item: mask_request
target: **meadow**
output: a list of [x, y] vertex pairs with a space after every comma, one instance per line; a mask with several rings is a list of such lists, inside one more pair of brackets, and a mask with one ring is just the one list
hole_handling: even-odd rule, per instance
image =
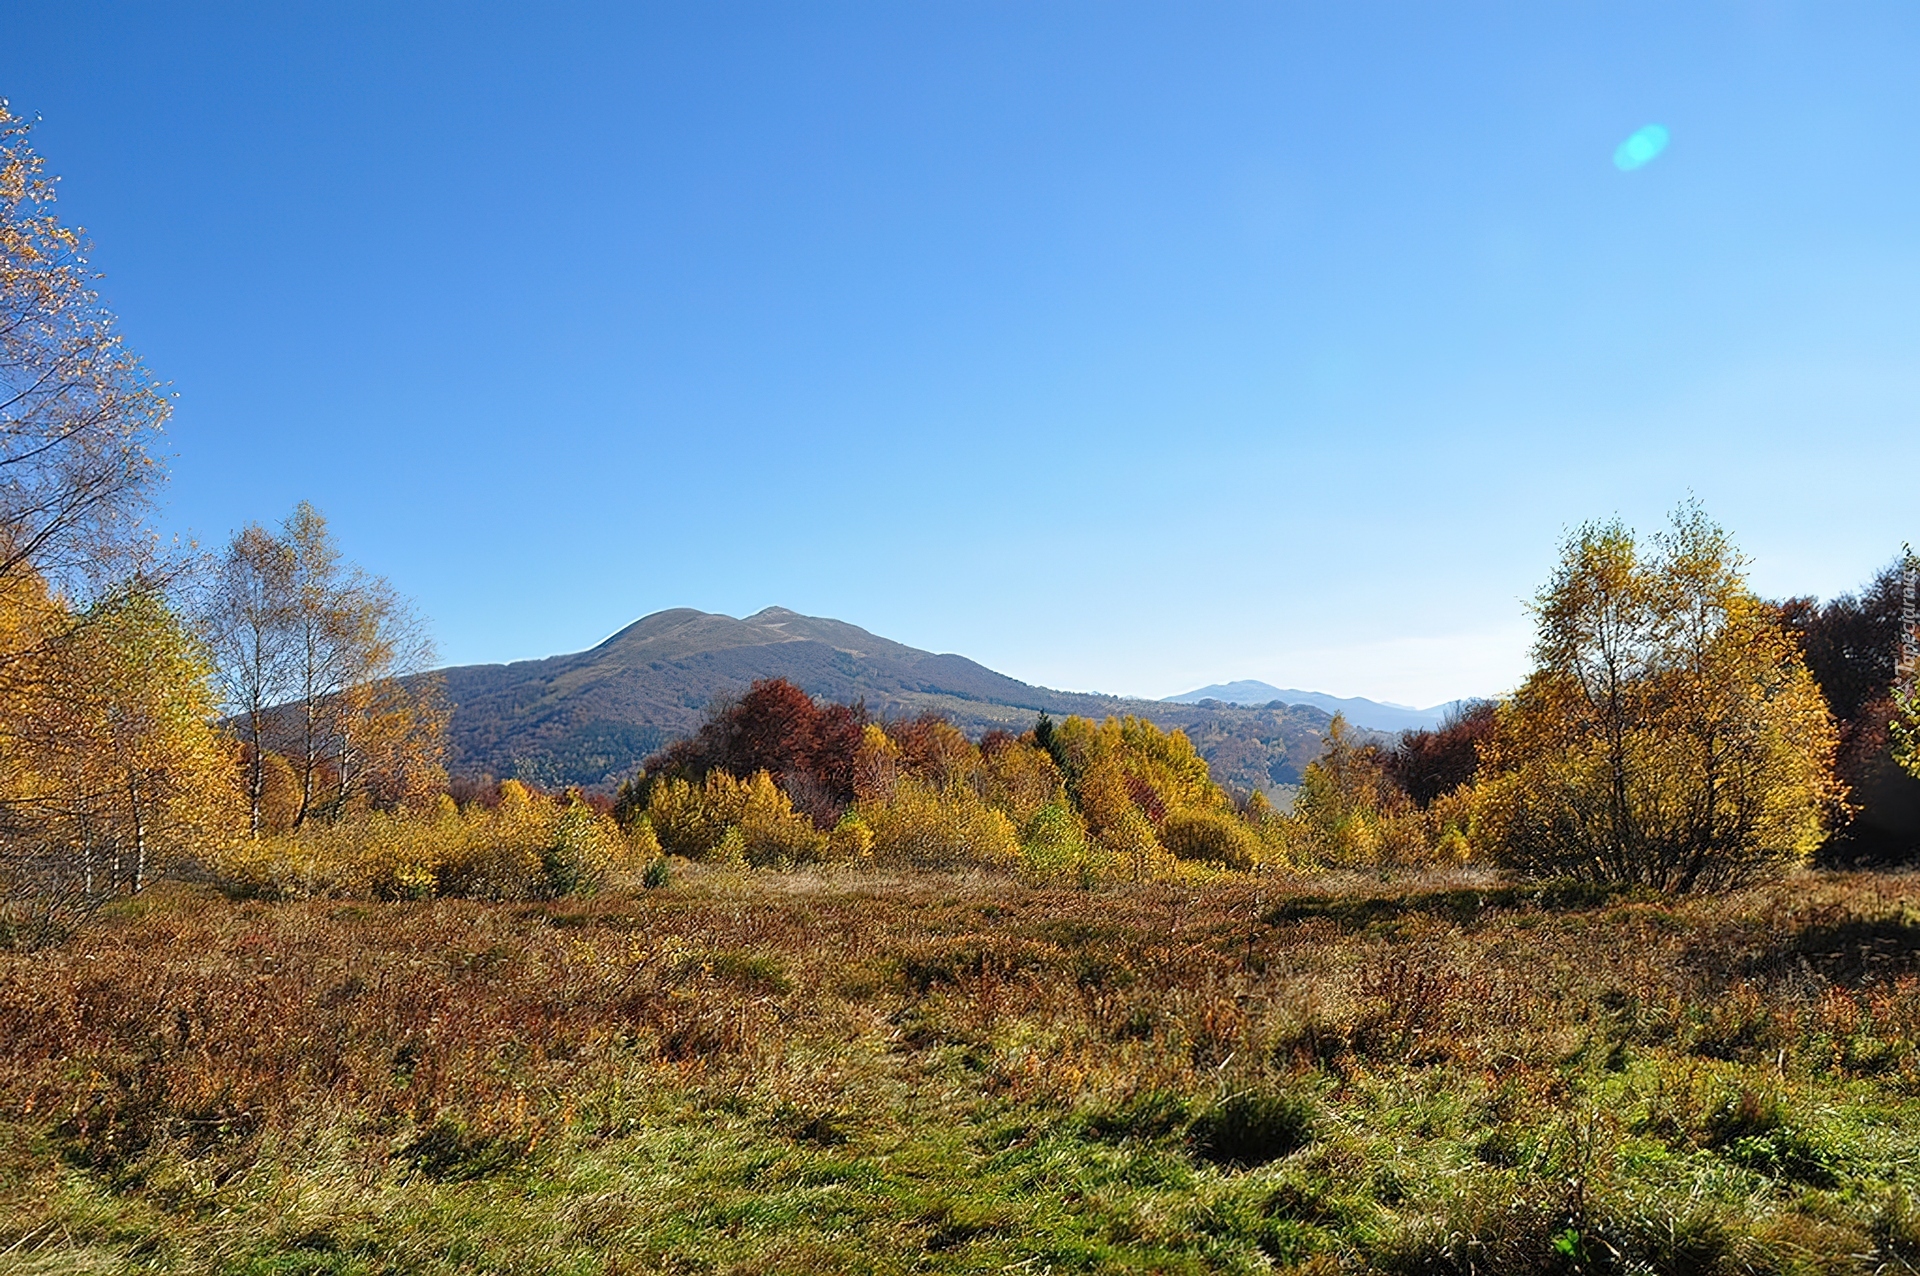
[[472, 1272], [1907, 1272], [1920, 1265], [1920, 876], [1812, 872], [1714, 897], [1510, 881], [1484, 869], [1298, 877], [1279, 870], [1073, 889], [989, 869], [756, 871], [675, 862], [664, 885], [540, 902], [231, 899], [207, 885], [167, 882], [120, 903], [61, 946], [0, 957], [0, 1267], [12, 1272], [441, 1273]]

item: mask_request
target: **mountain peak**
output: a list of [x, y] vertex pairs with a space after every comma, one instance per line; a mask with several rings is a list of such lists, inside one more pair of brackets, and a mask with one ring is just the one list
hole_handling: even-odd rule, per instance
[[617, 631], [592, 649], [597, 650], [624, 645], [668, 632], [682, 625], [708, 617], [708, 613], [704, 613], [692, 608], [674, 608], [648, 614]]
[[1024, 731], [1040, 712], [1093, 717], [1132, 713], [1185, 729], [1224, 782], [1246, 790], [1291, 784], [1318, 747], [1326, 716], [1316, 709], [1248, 709], [1123, 700], [1031, 686], [954, 654], [936, 654], [884, 638], [853, 624], [775, 606], [740, 619], [683, 607], [646, 615], [587, 651], [510, 665], [456, 667], [439, 671], [452, 707], [448, 767], [457, 774], [517, 776], [555, 787], [573, 783], [611, 789], [665, 742], [696, 730], [710, 706], [764, 678], [783, 677], [813, 696], [843, 702], [861, 700], [878, 717], [910, 717], [934, 711], [976, 736], [990, 730]]

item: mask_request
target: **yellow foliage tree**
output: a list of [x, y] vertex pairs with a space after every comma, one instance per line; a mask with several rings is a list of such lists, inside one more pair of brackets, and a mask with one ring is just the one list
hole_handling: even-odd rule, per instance
[[205, 721], [183, 735], [173, 732], [180, 710], [191, 717], [191, 675], [164, 658], [147, 685], [125, 676], [129, 648], [153, 639], [133, 612], [139, 564], [148, 558], [139, 523], [162, 470], [146, 450], [171, 410], [169, 397], [120, 338], [112, 315], [99, 303], [84, 237], [54, 216], [55, 184], [30, 142], [31, 126], [0, 104], [0, 908], [0, 928], [43, 938], [112, 891], [137, 888], [161, 856], [171, 853], [182, 807], [179, 795], [204, 741]]
[[978, 781], [979, 791], [989, 803], [1005, 811], [1016, 826], [1024, 828], [1045, 806], [1064, 801], [1066, 797], [1064, 777], [1046, 750], [1020, 740], [1002, 737], [984, 750]]
[[745, 782], [735, 823], [745, 861], [753, 866], [806, 864], [819, 861], [828, 849], [829, 838], [819, 832], [809, 818], [795, 810], [789, 796], [774, 783], [767, 771], [757, 772]]
[[7, 892], [14, 899], [34, 898], [48, 910], [69, 910], [142, 889], [157, 871], [184, 859], [206, 857], [234, 832], [239, 818], [231, 751], [215, 730], [207, 666], [194, 640], [154, 592], [133, 590], [104, 600], [80, 614], [71, 614], [37, 577], [18, 571], [0, 590], [0, 633], [14, 646], [0, 693], [6, 727], [0, 738], [0, 821], [5, 824]]
[[1840, 795], [1831, 769], [1837, 737], [1824, 700], [1775, 614], [1746, 589], [1741, 560], [1723, 532], [1694, 507], [1683, 507], [1649, 555], [1619, 522], [1583, 527], [1567, 542], [1559, 569], [1537, 600], [1536, 669], [1502, 715], [1477, 812], [1477, 832], [1509, 863], [1528, 872], [1641, 884], [1672, 892], [1737, 885], [1805, 857], [1821, 839], [1823, 814]]
[[96, 836], [119, 849], [127, 889], [141, 890], [155, 867], [209, 853], [235, 832], [239, 817], [231, 753], [212, 725], [216, 707], [210, 686], [210, 670], [200, 648], [175, 615], [152, 593], [134, 593], [100, 606], [77, 629], [65, 663], [75, 672], [70, 702], [81, 710], [65, 749], [76, 765], [75, 791], [92, 791]]
[[830, 837], [819, 832], [805, 815], [795, 811], [788, 795], [762, 770], [744, 781], [717, 769], [697, 784], [677, 777], [656, 783], [649, 798], [647, 821], [663, 850], [695, 860], [730, 861], [759, 866], [780, 863], [798, 864], [818, 861], [829, 851]]
[[901, 750], [880, 725], [869, 723], [863, 729], [861, 742], [856, 752], [854, 784], [857, 801], [883, 801], [890, 797], [903, 771]]
[[1305, 769], [1294, 805], [1289, 843], [1294, 855], [1304, 862], [1351, 868], [1406, 864], [1428, 858], [1424, 822], [1411, 801], [1388, 776], [1375, 747], [1361, 743], [1342, 715], [1336, 714], [1329, 726], [1321, 754]]

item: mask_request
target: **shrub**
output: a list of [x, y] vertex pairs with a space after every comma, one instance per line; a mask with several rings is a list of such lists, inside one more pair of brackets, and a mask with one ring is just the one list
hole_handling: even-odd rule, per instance
[[950, 866], [973, 862], [1005, 864], [1015, 861], [1020, 847], [1011, 822], [1004, 813], [989, 806], [966, 785], [940, 789], [909, 777], [898, 783], [889, 801], [863, 804], [860, 816], [872, 831], [874, 857], [893, 863], [933, 866]]
[[1251, 869], [1259, 855], [1259, 840], [1247, 826], [1235, 817], [1212, 811], [1175, 811], [1168, 814], [1160, 829], [1160, 840], [1167, 850], [1178, 859], [1216, 863], [1231, 869], [1242, 870]]
[[[1072, 873], [1088, 884], [1122, 866], [1135, 880], [1162, 876], [1178, 868], [1156, 831], [1171, 811], [1195, 814], [1176, 826], [1191, 859], [1241, 869], [1253, 866], [1278, 821], [1269, 812], [1245, 821], [1185, 735], [1134, 719], [1042, 721], [1026, 737], [991, 731], [977, 745], [937, 713], [879, 725], [858, 706], [817, 706], [788, 684], [761, 683], [741, 703], [718, 710], [697, 736], [649, 760], [644, 774], [622, 787], [615, 809], [629, 826], [644, 814], [663, 851], [692, 859], [751, 866], [861, 860], [870, 854], [902, 864], [1013, 863], [1026, 848], [1026, 867], [1043, 876]], [[811, 722], [831, 724], [833, 766], [821, 771], [804, 748]], [[729, 760], [763, 757], [778, 763], [744, 781]]]
[[789, 796], [775, 784], [767, 772], [761, 770], [746, 782], [737, 820], [746, 862], [752, 866], [811, 863], [820, 859], [828, 848], [829, 838], [817, 830], [810, 819], [796, 811]]
[[1089, 850], [1085, 827], [1070, 805], [1063, 801], [1046, 803], [1034, 813], [1022, 831], [1021, 841], [1024, 860], [1029, 869], [1042, 876], [1070, 871], [1087, 858]]
[[843, 815], [828, 836], [827, 858], [836, 863], [855, 863], [870, 857], [874, 843], [874, 833], [857, 811], [850, 810]]
[[1124, 866], [1126, 872], [1135, 880], [1146, 880], [1166, 875], [1174, 870], [1175, 863], [1160, 842], [1149, 819], [1138, 810], [1129, 810], [1106, 826], [1096, 840], [1096, 845], [1111, 861]]
[[[1049, 721], [1037, 726], [1033, 737], [1065, 778], [1067, 791], [1093, 842], [1138, 880], [1172, 872], [1175, 862], [1163, 842], [1166, 823], [1176, 813], [1217, 817], [1237, 824], [1234, 801], [1212, 780], [1206, 764], [1182, 731], [1163, 731], [1152, 723], [1131, 717], [1098, 723], [1072, 716], [1056, 726]], [[1257, 859], [1259, 836], [1246, 827], [1247, 839], [1215, 829], [1201, 833], [1197, 823], [1185, 823], [1180, 832], [1197, 859], [1248, 868]]]
[[440, 895], [489, 899], [534, 898], [594, 890], [634, 870], [647, 857], [643, 846], [622, 836], [613, 821], [576, 796], [554, 798], [535, 794], [514, 780], [501, 785], [499, 805], [490, 810], [475, 803], [463, 809], [443, 794], [430, 812], [358, 812], [330, 823], [310, 822], [298, 831], [244, 840], [217, 853], [211, 866], [216, 876], [237, 893], [280, 898], [320, 896], [418, 898]]
[[1294, 845], [1310, 859], [1339, 867], [1368, 867], [1425, 862], [1431, 857], [1420, 813], [1389, 775], [1379, 748], [1361, 743], [1342, 716], [1336, 715], [1330, 725], [1322, 755], [1306, 767], [1294, 809]]
[[651, 820], [643, 814], [633, 822], [628, 834], [632, 857], [637, 862], [649, 862], [660, 857], [664, 853], [658, 837], [654, 831]]
[[604, 886], [612, 874], [628, 860], [629, 844], [612, 822], [574, 795], [561, 811], [549, 843], [542, 855], [542, 864], [550, 891], [557, 895], [590, 892]]
[[980, 743], [983, 760], [981, 789], [989, 803], [1005, 811], [1018, 827], [1026, 827], [1043, 807], [1066, 800], [1062, 774], [1047, 752], [1033, 743], [998, 732], [990, 734]]
[[499, 804], [490, 811], [470, 807], [464, 819], [444, 818], [440, 827], [450, 854], [443, 856], [439, 875], [442, 892], [466, 897], [499, 899], [532, 897], [551, 893], [546, 875], [547, 861], [555, 840], [548, 803], [515, 780], [501, 785]]
[[755, 866], [814, 862], [826, 852], [830, 840], [805, 816], [795, 811], [791, 800], [764, 770], [743, 781], [716, 769], [697, 784], [678, 778], [656, 782], [650, 795], [647, 819], [664, 851], [695, 860], [742, 863]]
[[1068, 879], [1085, 888], [1113, 878], [1121, 868], [1121, 859], [1106, 845], [1088, 837], [1086, 828], [1071, 805], [1063, 799], [1045, 805], [1035, 812], [1021, 833], [1022, 870], [1039, 880]]
[[698, 861], [711, 858], [737, 815], [736, 796], [739, 782], [726, 772], [712, 772], [699, 784], [675, 777], [653, 784], [645, 816], [664, 851]]

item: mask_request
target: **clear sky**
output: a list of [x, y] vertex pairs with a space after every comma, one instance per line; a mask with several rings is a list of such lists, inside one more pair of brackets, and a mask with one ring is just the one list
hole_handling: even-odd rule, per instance
[[[165, 526], [209, 543], [311, 498], [352, 555], [418, 600], [451, 663], [524, 658], [583, 648], [644, 613], [680, 605], [741, 615], [776, 603], [1055, 686], [1160, 696], [1235, 677], [1420, 704], [1507, 688], [1524, 673], [1529, 597], [1571, 524], [1616, 513], [1648, 529], [1691, 491], [1749, 552], [1763, 592], [1833, 594], [1861, 583], [1920, 529], [1920, 10], [1909, 4], [693, 3], [666, 5], [12, 5], [0, 20], [0, 94], [30, 116], [131, 342], [179, 393]], [[1615, 149], [1650, 123], [1669, 130], [1665, 152], [1624, 172]]]

